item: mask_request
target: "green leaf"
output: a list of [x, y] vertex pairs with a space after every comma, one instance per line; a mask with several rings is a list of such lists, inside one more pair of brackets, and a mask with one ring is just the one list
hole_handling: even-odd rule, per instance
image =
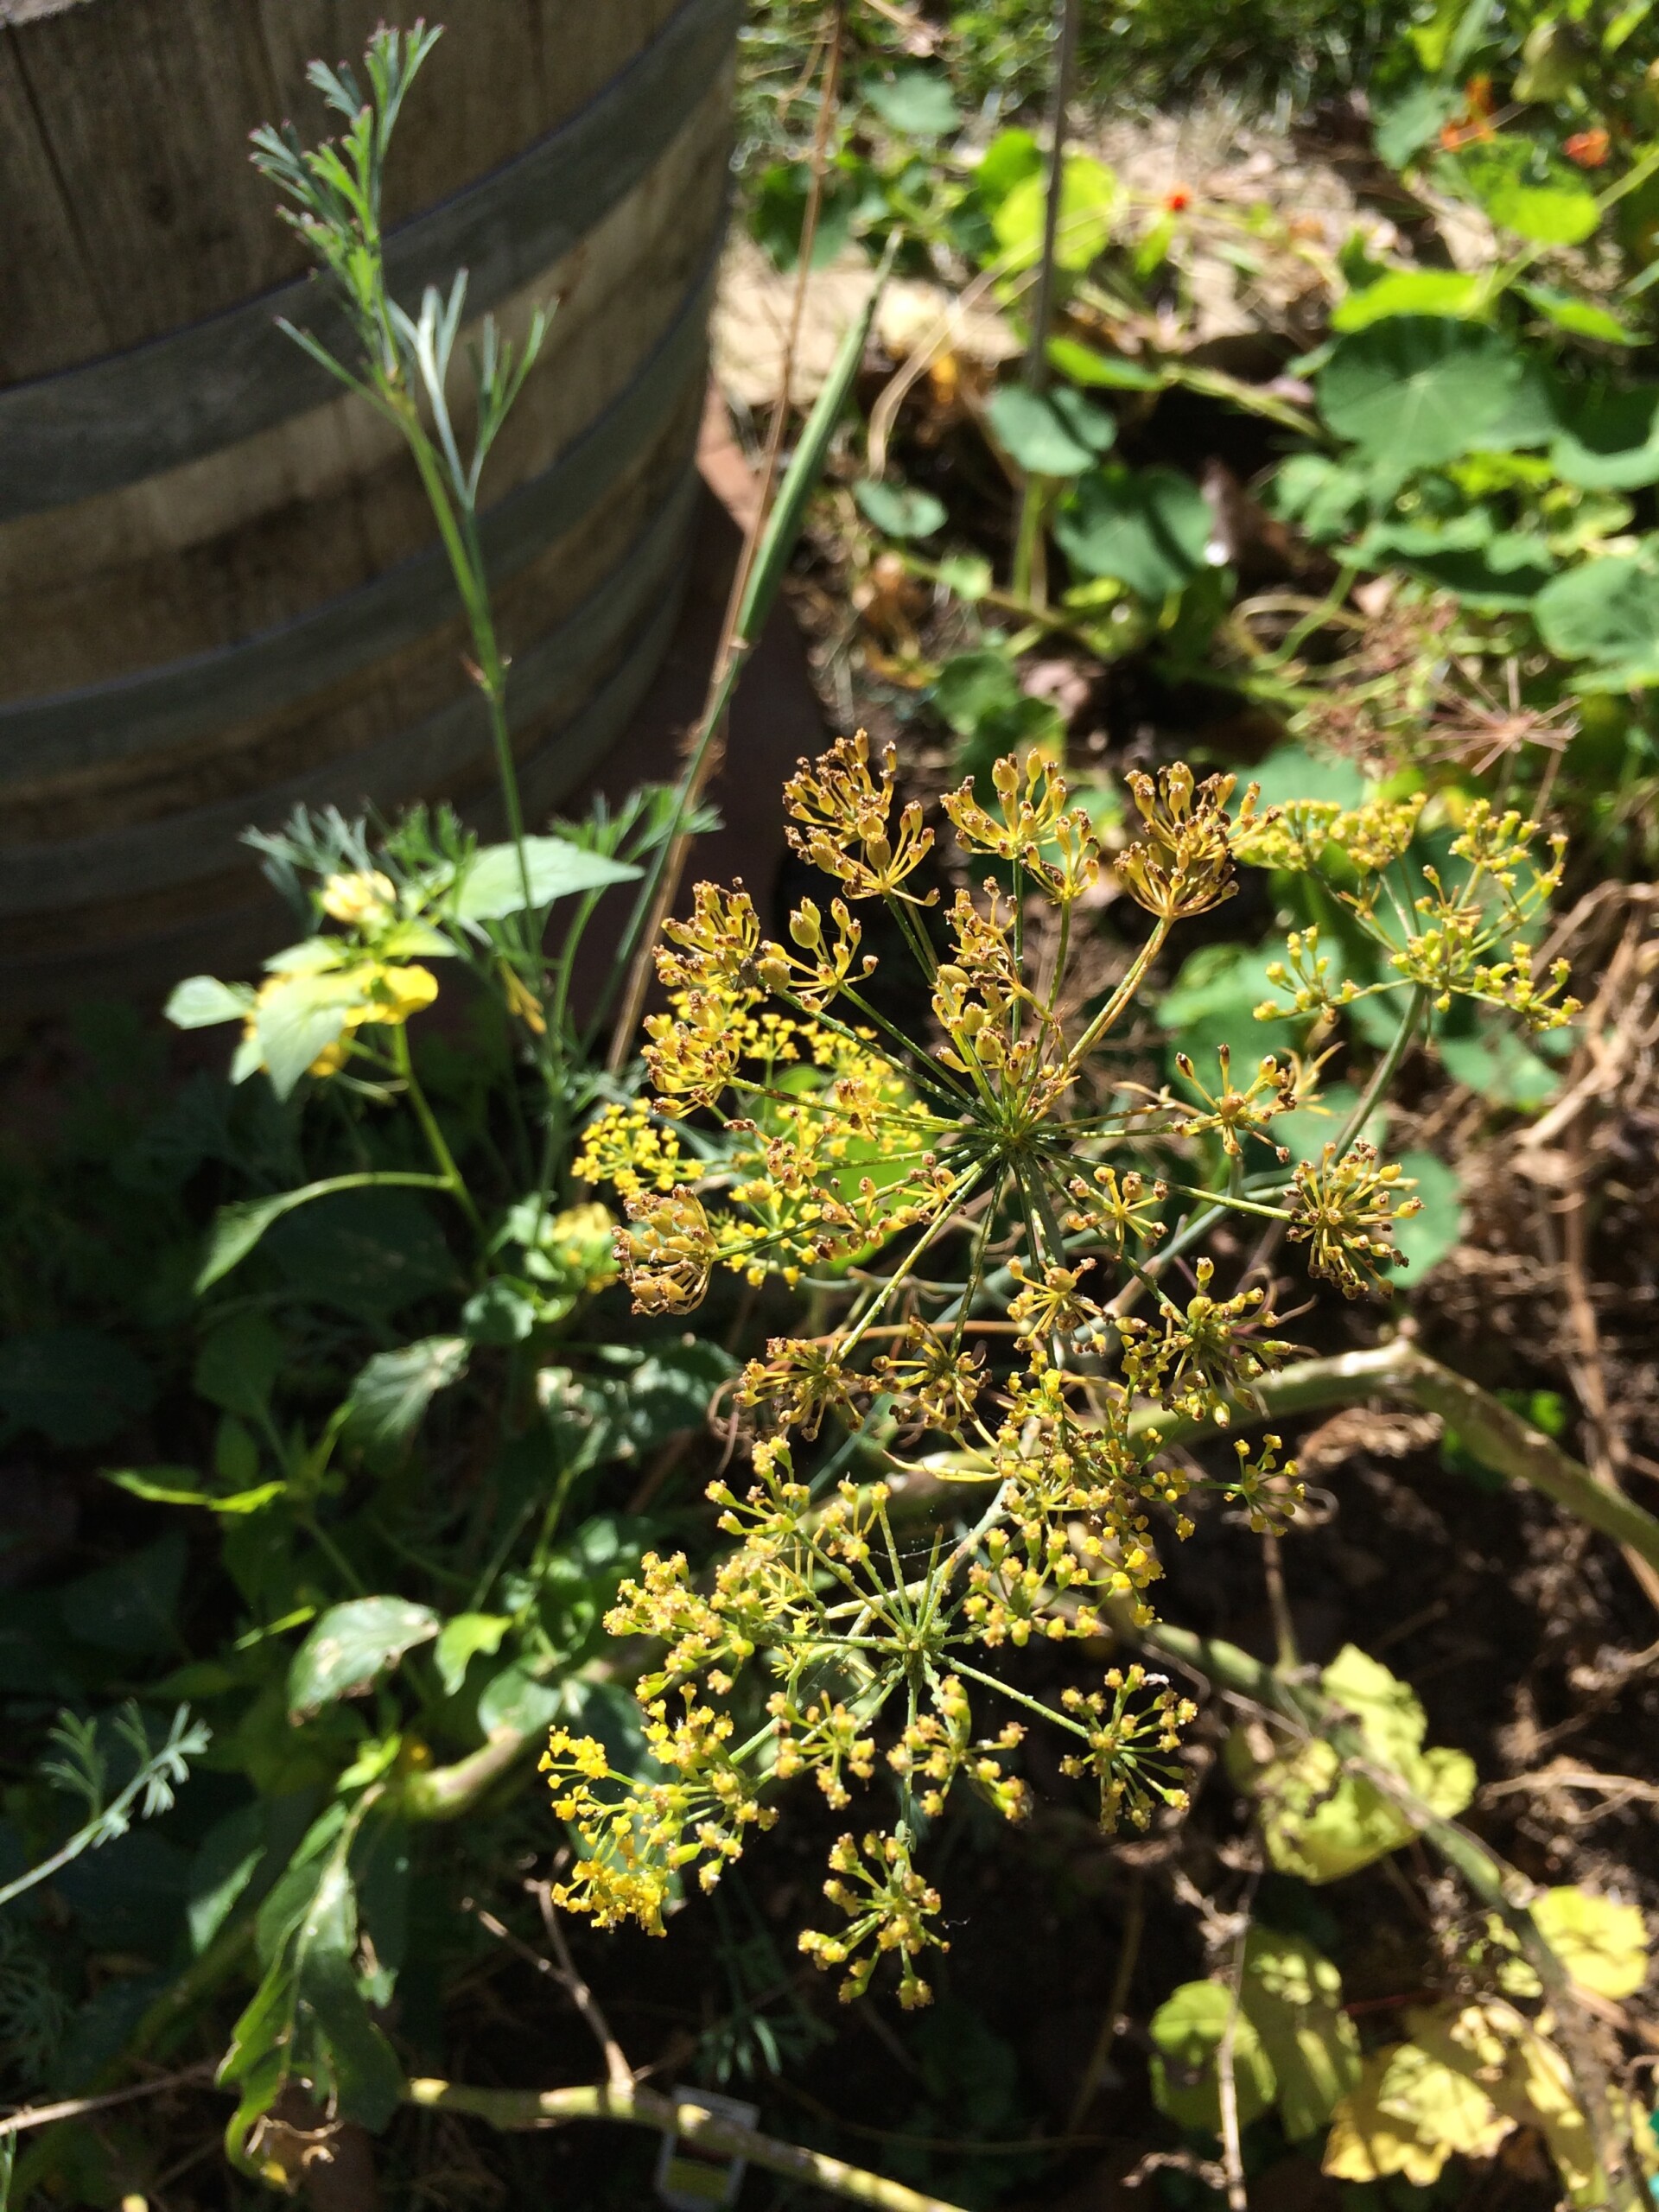
[[1027, 130], [1016, 126], [1001, 132], [989, 143], [975, 174], [974, 194], [988, 214], [995, 212], [1015, 186], [1044, 173], [1044, 156], [1035, 137]]
[[1292, 2142], [1306, 2139], [1324, 2126], [1338, 2099], [1354, 2086], [1359, 2076], [1360, 2050], [1357, 2030], [1343, 2008], [1342, 1977], [1333, 1962], [1302, 1937], [1255, 1926], [1246, 1937], [1242, 2002], [1275, 2075], [1277, 2104], [1287, 2136]]
[[975, 604], [982, 600], [993, 587], [994, 573], [989, 561], [977, 555], [951, 554], [938, 562], [938, 578], [944, 588], [969, 604]]
[[[1211, 1082], [1217, 1071], [1216, 1052], [1224, 1043], [1232, 1052], [1235, 1068], [1252, 1066], [1277, 1040], [1274, 1030], [1255, 1020], [1255, 1010], [1272, 992], [1266, 969], [1282, 954], [1278, 939], [1255, 949], [1227, 943], [1198, 947], [1187, 957], [1170, 988], [1155, 1007], [1156, 1021], [1175, 1048], [1186, 1052], [1205, 1079]], [[1271, 1162], [1269, 1151], [1252, 1147], [1253, 1164], [1260, 1167]], [[1271, 1133], [1276, 1139], [1279, 1127], [1275, 1120]]]
[[223, 1494], [202, 1491], [193, 1470], [180, 1468], [159, 1468], [144, 1471], [134, 1470], [102, 1471], [105, 1480], [126, 1492], [148, 1502], [170, 1505], [198, 1507], [235, 1517], [257, 1512], [287, 1492], [287, 1484], [280, 1478]]
[[[522, 1279], [496, 1275], [462, 1305], [461, 1317], [467, 1338], [473, 1344], [505, 1348], [526, 1341], [540, 1318], [537, 1294], [531, 1284]], [[573, 1300], [556, 1296], [556, 1303], [568, 1311]]]
[[953, 657], [941, 666], [933, 690], [934, 703], [950, 728], [959, 735], [971, 735], [986, 718], [1015, 705], [1021, 696], [1015, 670], [1006, 654], [988, 648]]
[[1137, 471], [1114, 465], [1095, 470], [1083, 477], [1056, 518], [1053, 535], [1073, 565], [1087, 575], [1115, 578], [1154, 605], [1190, 583], [1204, 567], [1213, 526], [1208, 505], [1191, 480], [1172, 469], [1157, 467]]
[[201, 975], [181, 981], [173, 990], [163, 1010], [165, 1018], [181, 1028], [194, 1029], [244, 1018], [255, 1001], [255, 994], [246, 986], [229, 986], [209, 976]]
[[1028, 474], [1070, 478], [1089, 467], [1095, 455], [1091, 448], [1073, 433], [1053, 402], [1017, 385], [1002, 386], [994, 396], [987, 413], [995, 437], [1016, 465]]
[[1431, 77], [1415, 82], [1396, 98], [1376, 105], [1373, 123], [1373, 139], [1378, 156], [1386, 167], [1397, 171], [1404, 168], [1413, 156], [1436, 138], [1443, 125], [1455, 114], [1462, 100], [1461, 88]]
[[988, 410], [989, 423], [998, 442], [1018, 467], [1029, 474], [1064, 477], [1074, 475], [1090, 464], [1091, 449], [1073, 435], [1051, 402], [1020, 385], [1006, 385], [995, 393]]
[[1179, 1986], [1154, 2014], [1148, 2027], [1154, 2048], [1149, 2069], [1154, 2103], [1179, 2126], [1215, 2136], [1220, 2134], [1220, 2106], [1215, 2061], [1230, 2018], [1233, 2023], [1233, 2068], [1238, 2122], [1245, 2127], [1269, 2109], [1277, 2086], [1274, 2070], [1252, 2021], [1242, 2004], [1236, 2006], [1232, 1992], [1218, 1981], [1200, 1981]]
[[193, 1954], [199, 1957], [206, 1949], [246, 1888], [267, 1847], [264, 1806], [254, 1802], [217, 1821], [206, 1834], [191, 1865], [186, 1910]]
[[449, 895], [448, 908], [459, 920], [479, 924], [550, 906], [561, 899], [639, 878], [640, 868], [594, 853], [557, 836], [530, 836], [524, 840], [530, 895], [526, 899], [518, 845], [505, 843], [480, 849], [472, 858]]
[[541, 1680], [517, 1662], [494, 1675], [478, 1700], [477, 1724], [490, 1737], [506, 1732], [524, 1737], [546, 1729], [566, 1710], [563, 1688]]
[[461, 1689], [469, 1661], [478, 1654], [494, 1655], [512, 1623], [512, 1616], [467, 1612], [453, 1617], [443, 1627], [435, 1644], [435, 1658], [446, 1693], [453, 1697]]
[[1563, 163], [1548, 161], [1533, 141], [1500, 138], [1471, 146], [1450, 168], [1495, 224], [1535, 244], [1559, 246], [1578, 245], [1595, 231], [1600, 217], [1596, 197], [1579, 175]]
[[1281, 806], [1302, 798], [1335, 804], [1347, 809], [1362, 804], [1369, 789], [1365, 776], [1355, 762], [1335, 753], [1313, 753], [1294, 742], [1280, 743], [1249, 773], [1249, 780], [1258, 785], [1262, 807]]
[[37, 1431], [53, 1443], [72, 1448], [105, 1442], [148, 1411], [154, 1399], [155, 1383], [148, 1366], [120, 1341], [91, 1330], [73, 1328], [17, 1332], [0, 1344], [0, 1421], [11, 1428]]
[[353, 1383], [346, 1433], [349, 1440], [372, 1451], [395, 1451], [413, 1435], [435, 1394], [460, 1380], [466, 1371], [471, 1347], [467, 1337], [438, 1335], [369, 1358]]
[[296, 1208], [340, 1192], [381, 1186], [448, 1189], [445, 1178], [410, 1173], [365, 1171], [328, 1179], [267, 1198], [235, 1202], [219, 1210], [208, 1236], [206, 1252], [194, 1286], [199, 1295], [225, 1276], [254, 1249], [270, 1227]]
[[283, 1338], [262, 1313], [245, 1312], [216, 1327], [204, 1341], [194, 1368], [193, 1384], [198, 1395], [226, 1411], [255, 1421], [263, 1416], [268, 1408], [272, 1387], [287, 1356]]
[[961, 128], [962, 118], [944, 72], [917, 67], [899, 70], [891, 80], [868, 79], [859, 86], [863, 97], [890, 130], [900, 135], [928, 143], [954, 134]]
[[1452, 518], [1438, 528], [1411, 523], [1381, 524], [1366, 532], [1356, 551], [1365, 564], [1380, 566], [1389, 561], [1402, 562], [1458, 594], [1482, 612], [1526, 608], [1555, 573], [1555, 563], [1543, 538], [1529, 531], [1495, 531], [1484, 509]]
[[373, 2023], [357, 1983], [358, 1922], [356, 1896], [344, 1850], [330, 1860], [294, 1941], [293, 1971], [302, 2035], [306, 2012], [311, 2015], [322, 2050], [326, 2053], [335, 2104], [341, 2116], [376, 2132], [384, 2127], [397, 2107], [404, 2079], [391, 2049]]
[[276, 980], [263, 994], [253, 1014], [259, 1058], [279, 1098], [287, 1098], [319, 1056], [344, 1033], [349, 1013], [366, 1002], [369, 978], [363, 969], [296, 974]]
[[1618, 666], [1652, 665], [1659, 652], [1659, 541], [1647, 541], [1637, 554], [1610, 556], [1584, 563], [1557, 576], [1538, 596], [1534, 610], [1540, 633], [1549, 650], [1566, 660], [1583, 659]]
[[1550, 449], [1550, 460], [1558, 474], [1580, 489], [1629, 490], [1659, 482], [1659, 388], [1651, 385], [1622, 389], [1601, 385], [1586, 387], [1563, 387], [1555, 402], [1560, 427]]
[[[1395, 1800], [1363, 1777], [1345, 1773], [1335, 1747], [1317, 1738], [1287, 1757], [1269, 1761], [1252, 1776], [1234, 1772], [1259, 1798], [1264, 1840], [1274, 1867], [1316, 1885], [1339, 1878], [1402, 1847], [1417, 1831]], [[1427, 1725], [1421, 1707], [1410, 1688], [1351, 1644], [1323, 1672], [1320, 1683], [1327, 1696], [1351, 1713], [1373, 1759], [1393, 1771], [1433, 1812], [1446, 1817], [1463, 1810], [1473, 1795], [1477, 1777], [1472, 1761], [1458, 1750], [1421, 1747]], [[1230, 1760], [1248, 1756], [1242, 1737], [1230, 1744]]]
[[[735, 1370], [735, 1363], [718, 1343], [688, 1337], [680, 1342], [662, 1344], [642, 1357], [620, 1357], [613, 1373], [598, 1372], [578, 1380], [569, 1370], [541, 1370], [543, 1398], [550, 1424], [560, 1442], [567, 1465], [588, 1466], [610, 1459], [636, 1459], [655, 1451], [675, 1434], [703, 1427], [714, 1395]], [[855, 1173], [873, 1173], [872, 1166], [859, 1164]]]
[[[1064, 163], [1055, 252], [1056, 266], [1071, 273], [1086, 269], [1109, 243], [1121, 194], [1114, 171], [1091, 156], [1073, 153]], [[992, 227], [1001, 251], [1001, 266], [1014, 276], [1035, 266], [1041, 258], [1047, 196], [1046, 170], [1026, 174], [1007, 191], [992, 211]]]
[[1414, 1289], [1423, 1277], [1457, 1246], [1461, 1233], [1462, 1186], [1455, 1170], [1427, 1151], [1410, 1151], [1398, 1156], [1402, 1173], [1416, 1183], [1415, 1197], [1421, 1202], [1422, 1211], [1397, 1224], [1394, 1242], [1410, 1269]]
[[1370, 480], [1368, 471], [1344, 466], [1320, 454], [1301, 453], [1288, 455], [1270, 483], [1273, 512], [1299, 525], [1306, 535], [1321, 542], [1349, 535], [1357, 512], [1366, 501]]
[[1162, 374], [1122, 357], [1105, 354], [1069, 336], [1058, 335], [1049, 340], [1048, 357], [1052, 365], [1077, 385], [1090, 387], [1147, 391], [1162, 391], [1166, 380]]
[[1506, 338], [1487, 326], [1442, 317], [1397, 316], [1342, 338], [1318, 377], [1320, 409], [1333, 431], [1401, 471], [1438, 464], [1478, 447], [1522, 388], [1523, 361]]
[[[808, 194], [809, 169], [803, 162], [770, 163], [754, 182], [750, 197], [749, 229], [779, 271], [791, 271], [798, 269]], [[817, 270], [833, 263], [849, 245], [862, 195], [857, 176], [844, 167], [833, 163], [827, 175], [813, 240], [811, 267]]]
[[892, 537], [903, 539], [927, 537], [938, 531], [947, 519], [947, 508], [936, 496], [924, 490], [892, 485], [873, 480], [862, 480], [853, 486], [857, 506], [874, 527]]
[[1385, 318], [1404, 315], [1465, 318], [1480, 316], [1490, 306], [1490, 290], [1484, 277], [1446, 270], [1414, 270], [1391, 271], [1359, 290], [1350, 292], [1331, 316], [1332, 327], [1343, 334], [1362, 330]]
[[67, 1584], [57, 1594], [58, 1610], [69, 1632], [85, 1643], [125, 1655], [142, 1655], [165, 1649], [176, 1641], [178, 1605], [188, 1550], [183, 1535], [175, 1529], [156, 1542]]
[[1642, 342], [1641, 334], [1621, 321], [1605, 307], [1544, 284], [1529, 282], [1518, 284], [1516, 289], [1554, 325], [1571, 335], [1606, 343], [1627, 346]]
[[1436, 1039], [1436, 1051], [1452, 1079], [1495, 1103], [1533, 1112], [1548, 1102], [1560, 1090], [1561, 1074], [1494, 1018], [1467, 1036], [1442, 1036]]
[[429, 1205], [411, 1190], [372, 1186], [326, 1197], [284, 1219], [270, 1232], [266, 1247], [268, 1256], [290, 1290], [311, 1303], [336, 1307], [361, 1319], [379, 1321], [423, 1297], [454, 1291], [460, 1280], [457, 1266]]
[[289, 1717], [295, 1723], [314, 1715], [328, 1704], [365, 1692], [407, 1651], [436, 1637], [443, 1627], [440, 1617], [427, 1607], [396, 1597], [379, 1596], [346, 1601], [328, 1609], [314, 1625], [291, 1662], [288, 1680]]
[[1600, 1897], [1576, 1886], [1566, 1885], [1548, 1889], [1530, 1908], [1535, 1923], [1577, 1986], [1605, 1999], [1618, 2000], [1635, 1995], [1647, 1982], [1649, 1943], [1641, 1908]]

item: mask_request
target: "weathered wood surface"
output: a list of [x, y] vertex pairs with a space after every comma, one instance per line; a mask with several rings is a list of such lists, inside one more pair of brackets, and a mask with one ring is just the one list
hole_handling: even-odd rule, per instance
[[[417, 483], [394, 435], [351, 395], [278, 396], [253, 434], [202, 446], [124, 482], [109, 407], [131, 406], [188, 423], [189, 391], [156, 395], [137, 372], [237, 329], [303, 275], [305, 258], [245, 156], [248, 130], [289, 116], [308, 138], [331, 127], [303, 73], [308, 57], [359, 54], [385, 0], [0, 0], [0, 904], [7, 916], [6, 971], [80, 963], [112, 941], [162, 946], [206, 906], [248, 905], [251, 881], [235, 835], [249, 821], [271, 827], [298, 799], [389, 804], [441, 792], [488, 804], [483, 723], [459, 665], [464, 639]], [[515, 659], [515, 733], [534, 804], [546, 807], [589, 766], [647, 678], [671, 609], [702, 377], [702, 312], [725, 211], [733, 0], [449, 0], [445, 35], [405, 107], [388, 182], [388, 216], [409, 240], [464, 237], [476, 275], [469, 300], [521, 329], [537, 304], [559, 300], [546, 349], [493, 457], [486, 486], [504, 639]], [[92, 401], [91, 429], [27, 486], [28, 440]], [[644, 133], [598, 130], [626, 86], [650, 95]], [[60, 499], [77, 467], [92, 480], [115, 454], [114, 489]], [[282, 374], [304, 359], [281, 340]]]

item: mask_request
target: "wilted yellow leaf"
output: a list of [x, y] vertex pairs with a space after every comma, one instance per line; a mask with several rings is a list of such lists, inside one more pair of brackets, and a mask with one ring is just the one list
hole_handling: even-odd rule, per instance
[[1632, 1995], [1643, 1986], [1648, 1975], [1649, 1946], [1643, 1917], [1638, 1907], [1598, 1897], [1575, 1885], [1551, 1888], [1531, 1906], [1532, 1916], [1544, 1938], [1574, 1982], [1586, 1990], [1614, 2000]]
[[1357, 2081], [1334, 2108], [1322, 2163], [1323, 2172], [1335, 2178], [1356, 2182], [1375, 2182], [1396, 2174], [1421, 2188], [1436, 2182], [1451, 2152], [1449, 2146], [1424, 2141], [1409, 2121], [1382, 2110], [1378, 2099], [1390, 2064], [1402, 2046], [1395, 2044], [1366, 2056]]
[[1465, 2072], [1455, 2070], [1414, 2041], [1397, 2047], [1376, 2096], [1379, 2110], [1409, 2124], [1420, 2139], [1472, 2157], [1490, 2155], [1512, 2128], [1515, 2121], [1497, 2109], [1488, 2094]]
[[[1342, 1773], [1339, 1756], [1327, 1742], [1315, 1738], [1290, 1757], [1257, 1767], [1251, 1785], [1260, 1799], [1264, 1837], [1274, 1866], [1316, 1884], [1328, 1882], [1370, 1864], [1410, 1840], [1416, 1828], [1394, 1800], [1363, 1777]], [[1389, 1767], [1434, 1813], [1451, 1816], [1470, 1802], [1477, 1779], [1473, 1763], [1462, 1752], [1446, 1748], [1421, 1749], [1427, 1719], [1414, 1693], [1378, 1662], [1350, 1644], [1323, 1672], [1320, 1682], [1327, 1695], [1351, 1713], [1368, 1748], [1380, 1765]], [[1229, 1761], [1237, 1779], [1249, 1746], [1241, 1745]]]

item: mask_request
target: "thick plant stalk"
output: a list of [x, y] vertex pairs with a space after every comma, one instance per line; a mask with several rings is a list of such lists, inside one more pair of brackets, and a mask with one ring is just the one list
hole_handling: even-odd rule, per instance
[[[1298, 1363], [1262, 1378], [1255, 1387], [1257, 1403], [1236, 1406], [1237, 1421], [1258, 1420], [1350, 1403], [1377, 1393], [1403, 1397], [1453, 1427], [1465, 1449], [1491, 1471], [1529, 1484], [1652, 1567], [1659, 1569], [1659, 1520], [1617, 1489], [1605, 1484], [1491, 1393], [1422, 1352], [1408, 1338], [1402, 1337], [1374, 1348]], [[1165, 1415], [1151, 1422], [1169, 1442], [1209, 1432], [1201, 1423], [1172, 1425]]]
[[1560, 2028], [1578, 2097], [1606, 2183], [1608, 2212], [1638, 2212], [1644, 2200], [1621, 2130], [1611, 2112], [1606, 2078], [1590, 2043], [1570, 1977], [1527, 1907], [1535, 1885], [1462, 1824], [1437, 1814], [1392, 1770], [1381, 1763], [1343, 1709], [1313, 1684], [1287, 1680], [1276, 1669], [1226, 1642], [1157, 1621], [1140, 1629], [1128, 1624], [1125, 1615], [1117, 1623], [1126, 1639], [1206, 1677], [1217, 1686], [1281, 1715], [1298, 1728], [1328, 1741], [1345, 1766], [1393, 1801], [1482, 1903], [1503, 1917], [1538, 1976]]
[[749, 2163], [829, 2194], [891, 2212], [961, 2212], [956, 2206], [830, 2157], [773, 2139], [642, 2087], [628, 2091], [598, 2084], [542, 2091], [498, 2089], [422, 2078], [406, 2083], [406, 2100], [416, 2107], [473, 2115], [503, 2131], [534, 2129], [582, 2120], [609, 2120], [673, 2134], [713, 2152], [747, 2159]]

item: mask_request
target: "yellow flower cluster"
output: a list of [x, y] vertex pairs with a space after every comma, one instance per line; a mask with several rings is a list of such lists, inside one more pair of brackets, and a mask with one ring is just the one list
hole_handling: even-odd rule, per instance
[[[607, 1619], [612, 1634], [654, 1639], [662, 1655], [638, 1684], [660, 1782], [614, 1774], [600, 1748], [556, 1738], [549, 1771], [581, 1853], [565, 1901], [656, 1929], [682, 1872], [710, 1884], [769, 1816], [772, 1790], [808, 1773], [837, 1810], [884, 1782], [898, 1796], [887, 1826], [836, 1843], [826, 1892], [847, 1923], [803, 1945], [856, 1994], [885, 1954], [898, 1958], [902, 2001], [921, 2003], [939, 1901], [913, 1863], [921, 1833], [964, 1787], [1015, 1820], [1030, 1804], [1020, 1743], [1033, 1716], [1063, 1738], [1065, 1773], [1092, 1784], [1105, 1826], [1179, 1814], [1179, 1732], [1192, 1708], [1135, 1667], [1046, 1700], [1020, 1686], [1019, 1654], [1037, 1641], [1078, 1644], [1148, 1623], [1162, 1531], [1185, 1539], [1195, 1488], [1231, 1503], [1256, 1529], [1281, 1529], [1303, 1495], [1275, 1438], [1214, 1479], [1164, 1448], [1176, 1423], [1224, 1427], [1292, 1354], [1261, 1287], [1219, 1281], [1212, 1256], [1180, 1257], [1209, 1217], [1266, 1219], [1347, 1293], [1382, 1285], [1411, 1185], [1361, 1141], [1294, 1168], [1274, 1125], [1317, 1096], [1319, 1057], [1274, 1056], [1237, 1080], [1224, 1051], [1213, 1083], [1180, 1057], [1181, 1096], [1114, 1078], [1104, 1058], [1176, 925], [1233, 895], [1237, 861], [1312, 868], [1334, 844], [1344, 857], [1336, 889], [1366, 927], [1416, 825], [1415, 802], [1257, 810], [1253, 788], [1232, 813], [1233, 779], [1175, 766], [1129, 779], [1140, 834], [1109, 861], [1051, 761], [1012, 756], [943, 802], [958, 845], [989, 879], [931, 915], [933, 831], [861, 734], [802, 767], [785, 791], [794, 846], [835, 882], [828, 904], [803, 899], [773, 944], [743, 887], [702, 885], [658, 956], [670, 1005], [648, 1025], [652, 1100], [607, 1109], [588, 1130], [577, 1172], [618, 1192], [628, 1215], [617, 1256], [640, 1311], [689, 1313], [721, 1271], [808, 1290], [814, 1319], [747, 1362], [734, 1393], [753, 1475], [709, 1487], [728, 1549], [701, 1573], [681, 1554], [647, 1557]], [[1468, 878], [1449, 896], [1427, 875], [1430, 928], [1467, 927], [1446, 988], [1478, 988], [1528, 1016], [1535, 984], [1520, 951], [1494, 961], [1484, 938], [1494, 903], [1519, 927], [1541, 898], [1529, 825], [1471, 815], [1458, 843]], [[1109, 989], [1070, 981], [1077, 906], [1109, 867], [1151, 925]], [[853, 906], [873, 899], [915, 963], [932, 1033], [912, 1036], [894, 1020]], [[1306, 931], [1274, 980], [1315, 1023], [1357, 994]], [[940, 1526], [939, 1492], [965, 1509]]]

